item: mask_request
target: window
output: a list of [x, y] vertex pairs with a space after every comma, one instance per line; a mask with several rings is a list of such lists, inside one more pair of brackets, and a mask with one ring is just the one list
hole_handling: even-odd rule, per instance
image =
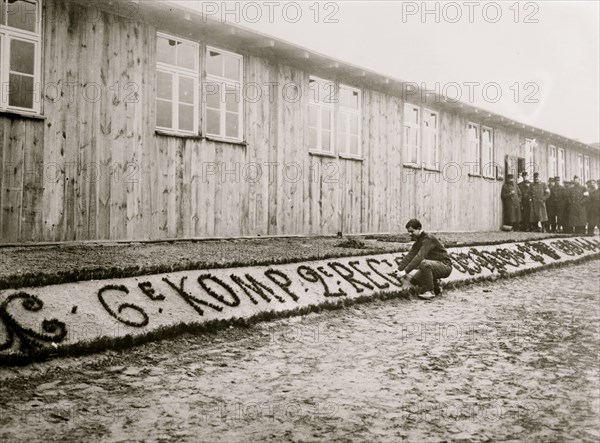
[[199, 109], [198, 96], [199, 48], [198, 44], [159, 33], [157, 37], [157, 74], [156, 97], [156, 128], [186, 134], [197, 134]]
[[548, 161], [548, 178], [553, 177], [558, 175], [558, 171], [557, 154], [556, 147], [552, 145], [549, 146]]
[[578, 154], [577, 156], [578, 160], [578, 172], [577, 174], [579, 178], [579, 182], [581, 185], [581, 183], [585, 184], [584, 169], [583, 155], [582, 154]]
[[333, 154], [333, 133], [335, 92], [333, 82], [317, 78], [311, 76], [309, 80], [309, 92], [310, 96], [309, 101], [309, 149], [317, 152]]
[[423, 112], [423, 151], [425, 166], [430, 169], [440, 170], [439, 137], [439, 114], [433, 111], [425, 109]]
[[589, 156], [584, 156], [584, 174], [583, 179], [584, 179], [583, 183], [585, 183], [589, 180], [591, 179], [590, 174], [590, 160]]
[[206, 121], [205, 131], [206, 135], [225, 140], [236, 141], [243, 141], [243, 102], [242, 97], [243, 59], [241, 55], [219, 49], [207, 47], [206, 64], [207, 81], [205, 91]]
[[494, 147], [494, 138], [493, 129], [487, 127], [483, 127], [481, 131], [481, 140], [482, 148], [481, 146], [482, 158], [482, 172], [485, 177], [490, 178], [496, 178], [496, 169]]
[[532, 180], [532, 176], [535, 171], [534, 154], [534, 140], [530, 139], [526, 139], [525, 144], [525, 151], [526, 164], [525, 168], [529, 175], [529, 180]]
[[559, 174], [562, 182], [566, 179], [566, 167], [565, 156], [565, 152], [563, 148], [558, 148], [558, 176]]
[[[339, 100], [337, 137], [338, 153], [359, 158], [361, 155], [361, 95], [360, 90], [343, 85], [339, 86]], [[317, 129], [315, 125], [311, 129]]]
[[420, 160], [419, 156], [420, 152], [420, 107], [406, 103], [404, 106], [404, 137], [406, 152], [406, 163], [418, 165]]
[[468, 145], [469, 161], [472, 163], [476, 163], [476, 166], [474, 174], [479, 175], [481, 166], [481, 158], [480, 135], [480, 129], [479, 125], [472, 123], [468, 123]]
[[40, 113], [41, 57], [41, 10], [39, 0], [0, 0], [0, 110], [9, 110], [33, 113]]

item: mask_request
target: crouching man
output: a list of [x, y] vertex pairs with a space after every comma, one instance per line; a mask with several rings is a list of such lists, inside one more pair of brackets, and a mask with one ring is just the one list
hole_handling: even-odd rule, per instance
[[452, 268], [452, 262], [446, 250], [436, 237], [423, 231], [420, 220], [412, 219], [406, 224], [406, 228], [410, 235], [411, 240], [416, 240], [407, 256], [403, 258], [399, 265], [399, 273], [400, 277], [405, 277], [412, 271], [416, 269], [417, 271], [409, 280], [413, 285], [417, 285], [423, 288], [424, 292], [418, 296], [423, 299], [430, 300], [436, 296], [441, 294], [441, 290], [438, 279], [447, 277], [451, 274]]

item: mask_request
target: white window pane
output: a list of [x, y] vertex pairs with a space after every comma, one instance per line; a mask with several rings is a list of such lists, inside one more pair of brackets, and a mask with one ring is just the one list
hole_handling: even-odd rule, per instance
[[321, 117], [322, 129], [325, 130], [330, 130], [331, 128], [331, 121], [332, 111], [328, 109], [323, 109], [322, 108], [321, 113], [322, 119]]
[[349, 89], [340, 86], [340, 104], [341, 106], [353, 109], [358, 109], [358, 93]]
[[334, 86], [333, 83], [328, 82], [324, 82], [322, 83], [321, 94], [321, 101], [324, 103], [331, 104], [335, 102]]
[[176, 41], [168, 39], [161, 37], [157, 37], [157, 61], [160, 62], [175, 65], [176, 45]]
[[331, 151], [331, 131], [325, 130], [323, 130], [321, 134], [322, 148], [323, 151]]
[[156, 104], [157, 122], [157, 126], [165, 128], [173, 128], [173, 114], [172, 103], [167, 101], [161, 100], [157, 100]]
[[207, 133], [214, 135], [220, 135], [220, 111], [208, 109], [207, 112]]
[[177, 65], [184, 68], [191, 69], [196, 69], [196, 65], [197, 51], [193, 45], [186, 43], [179, 42], [177, 46]]
[[313, 79], [309, 79], [309, 87], [310, 99], [314, 102], [318, 102], [319, 100], [319, 85], [317, 81]]
[[36, 14], [37, 12], [35, 3], [21, 0], [16, 0], [16, 1], [8, 3], [7, 12], [7, 25], [16, 28], [32, 32], [36, 32], [36, 23], [37, 19]]
[[352, 94], [350, 98], [350, 107], [357, 110], [359, 109], [359, 92], [357, 91], [352, 91]]
[[193, 122], [194, 118], [194, 107], [189, 105], [181, 104], [179, 106], [179, 130], [193, 131], [194, 126]]
[[354, 115], [351, 115], [350, 118], [350, 131], [349, 129], [350, 134], [357, 135], [358, 135], [358, 116]]
[[343, 134], [344, 134], [348, 131], [347, 124], [348, 116], [347, 112], [339, 111], [338, 116], [338, 133]]
[[214, 75], [222, 77], [223, 75], [223, 55], [216, 51], [210, 50], [209, 49], [206, 64], [207, 74]]
[[309, 105], [309, 122], [308, 124], [310, 128], [318, 128], [318, 110], [317, 106], [311, 105]]
[[358, 147], [358, 137], [353, 135], [350, 135], [350, 154], [354, 155], [358, 155], [359, 154]]
[[179, 76], [179, 98], [180, 102], [190, 104], [194, 104], [194, 79], [187, 77]]
[[6, 7], [5, 0], [0, 0], [0, 25], [6, 24], [5, 23], [6, 17]]
[[309, 147], [313, 149], [317, 149], [318, 147], [318, 132], [316, 128], [309, 128]]
[[173, 100], [173, 74], [157, 71], [157, 97], [162, 99]]
[[32, 43], [15, 39], [11, 41], [10, 48], [10, 67], [11, 71], [33, 75], [34, 71], [35, 51], [35, 45]]
[[226, 115], [226, 136], [228, 137], [239, 138], [239, 114], [227, 112]]
[[239, 108], [239, 103], [240, 101], [238, 92], [235, 87], [226, 86], [225, 91], [225, 98], [226, 110], [229, 111], [237, 112]]
[[221, 94], [220, 92], [221, 88], [221, 84], [212, 82], [206, 84], [206, 103], [208, 108], [220, 109], [221, 99]]
[[240, 59], [231, 55], [227, 54], [224, 57], [224, 77], [228, 78], [233, 80], [240, 81], [241, 77], [240, 72]]
[[33, 106], [34, 81], [33, 77], [17, 75], [18, 74], [10, 74], [9, 79], [9, 105], [19, 107], [31, 109]]
[[430, 122], [430, 127], [434, 129], [437, 129], [438, 125], [437, 120], [437, 115], [433, 113], [431, 115], [430, 113], [429, 124]]
[[346, 134], [343, 134], [338, 132], [338, 134], [336, 138], [338, 152], [342, 153], [346, 153], [347, 151], [346, 145], [347, 139], [347, 138]]

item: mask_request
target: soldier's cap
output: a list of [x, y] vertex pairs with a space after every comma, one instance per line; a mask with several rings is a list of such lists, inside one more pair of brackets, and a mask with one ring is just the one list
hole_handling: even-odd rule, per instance
[[554, 182], [555, 180], [555, 178], [553, 177], [549, 177], [548, 180], [550, 182]]
[[556, 181], [560, 181], [560, 176], [555, 176], [554, 179]]

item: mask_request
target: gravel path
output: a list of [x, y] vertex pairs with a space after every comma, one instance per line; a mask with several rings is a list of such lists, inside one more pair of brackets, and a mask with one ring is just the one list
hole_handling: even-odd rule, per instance
[[396, 300], [359, 305], [348, 309], [259, 324], [247, 329], [232, 329], [208, 336], [189, 336], [147, 345], [121, 353], [109, 352], [85, 357], [51, 361], [22, 368], [0, 368], [0, 441], [183, 441], [434, 441], [445, 440], [596, 441], [600, 438], [599, 307], [600, 260], [580, 265], [453, 291], [434, 301]]

